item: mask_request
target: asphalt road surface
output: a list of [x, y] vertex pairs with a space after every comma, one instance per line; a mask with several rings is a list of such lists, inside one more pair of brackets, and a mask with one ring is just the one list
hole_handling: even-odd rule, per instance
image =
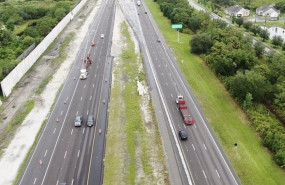
[[[130, 15], [128, 21], [132, 26], [141, 44], [141, 48], [146, 48], [143, 54], [144, 60], [148, 74], [148, 80], [150, 83], [150, 88], [157, 89], [161, 102], [166, 120], [165, 127], [168, 127], [168, 132], [171, 136], [171, 143], [175, 148], [176, 160], [179, 166], [180, 176], [182, 184], [187, 184], [208, 185], [212, 184], [221, 185], [232, 185], [241, 184], [219, 144], [207, 120], [201, 110], [188, 84], [177, 65], [176, 61], [161, 35], [152, 18], [150, 13], [144, 3], [140, 6], [136, 6], [134, 1], [133, 6], [135, 10], [133, 16], [134, 17], [138, 16], [139, 20], [138, 24]], [[175, 101], [177, 95], [183, 95], [187, 102], [191, 114], [197, 122], [191, 126], [186, 126], [183, 122], [182, 116], [177, 108]], [[178, 130], [186, 130], [188, 137], [188, 141], [181, 141], [178, 136]], [[125, 11], [125, 14], [131, 14], [130, 11]], [[157, 42], [158, 38], [162, 42]]]
[[[105, 140], [105, 133], [107, 126], [107, 115], [111, 77], [111, 69], [112, 59], [110, 52], [113, 24], [115, 12], [114, 8], [115, 4], [115, 0], [107, 0], [102, 2], [101, 6], [87, 35], [64, 85], [46, 125], [22, 175], [18, 184], [26, 185], [41, 184], [58, 184], [62, 183], [73, 184], [102, 184], [102, 177]], [[89, 53], [93, 62], [88, 68], [88, 77], [84, 80], [79, 79], [80, 69], [85, 67], [84, 61]], [[86, 126], [86, 120], [88, 115], [94, 115], [95, 119], [95, 124], [91, 127]], [[74, 120], [77, 115], [83, 116], [82, 127], [74, 127]], [[96, 46], [91, 46], [92, 41], [96, 43]], [[101, 38], [101, 34], [104, 34], [104, 38]], [[102, 133], [97, 132], [100, 129]]]

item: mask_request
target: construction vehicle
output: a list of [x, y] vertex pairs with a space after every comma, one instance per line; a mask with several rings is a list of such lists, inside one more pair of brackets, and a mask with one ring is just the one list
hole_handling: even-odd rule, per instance
[[176, 99], [176, 103], [179, 110], [183, 118], [184, 123], [188, 125], [191, 125], [195, 123], [195, 122], [194, 118], [190, 115], [190, 113], [183, 96], [182, 95], [178, 95]]

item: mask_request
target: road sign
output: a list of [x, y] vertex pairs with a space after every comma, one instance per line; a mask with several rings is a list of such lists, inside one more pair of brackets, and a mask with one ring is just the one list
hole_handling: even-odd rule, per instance
[[182, 28], [182, 24], [172, 24], [172, 28], [175, 29]]

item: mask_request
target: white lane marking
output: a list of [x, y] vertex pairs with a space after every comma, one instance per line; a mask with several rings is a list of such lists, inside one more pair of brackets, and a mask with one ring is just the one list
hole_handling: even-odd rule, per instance
[[84, 88], [86, 88], [86, 84], [85, 83]]
[[197, 128], [195, 123], [194, 126], [196, 128]]
[[173, 97], [173, 95], [171, 94], [172, 99]]
[[62, 110], [60, 115], [64, 114], [63, 113], [63, 112]]
[[33, 184], [35, 184], [37, 180], [37, 178], [35, 178]]
[[59, 182], [58, 179], [56, 185], [58, 185]]
[[97, 68], [98, 70], [98, 65]]
[[82, 98], [81, 96], [81, 100], [82, 102]]
[[89, 111], [88, 109], [87, 112], [87, 116], [89, 112]]
[[164, 76], [164, 73], [162, 73], [162, 76]]
[[207, 177], [203, 169], [203, 173], [206, 179], [207, 179]]
[[84, 135], [85, 128], [83, 128], [83, 132], [82, 132]]
[[168, 85], [168, 83], [166, 82], [167, 87]]
[[48, 150], [46, 150], [44, 156], [45, 157], [47, 153]]
[[96, 79], [96, 75], [95, 73], [95, 77]]
[[90, 96], [90, 101], [92, 98], [92, 96]]
[[53, 135], [55, 133], [56, 129], [56, 127], [53, 132]]
[[68, 101], [69, 97], [68, 98], [67, 96], [66, 101]]
[[67, 151], [65, 151], [64, 160], [66, 157]]
[[186, 147], [187, 152], [188, 152], [188, 148], [186, 144], [185, 148]]
[[192, 146], [195, 152], [195, 148], [193, 144], [192, 145]]
[[169, 73], [170, 77], [172, 74], [173, 73]]
[[168, 67], [167, 63], [165, 66]]
[[216, 172], [219, 178], [220, 178], [220, 176], [217, 170], [216, 171]]
[[72, 181], [71, 185], [73, 185], [74, 179], [72, 179]]
[[204, 143], [203, 144], [206, 151], [207, 149]]
[[178, 108], [179, 107], [176, 107], [177, 111], [179, 111]]
[[73, 132], [73, 128], [71, 131], [71, 136]]
[[94, 82], [93, 84], [93, 89], [94, 87]]
[[78, 150], [78, 153], [77, 158], [78, 158], [80, 154], [80, 150]]
[[186, 125], [184, 124], [183, 124], [185, 129], [186, 129]]
[[160, 67], [160, 65], [157, 66]]
[[78, 110], [76, 114], [77, 116], [78, 114]]

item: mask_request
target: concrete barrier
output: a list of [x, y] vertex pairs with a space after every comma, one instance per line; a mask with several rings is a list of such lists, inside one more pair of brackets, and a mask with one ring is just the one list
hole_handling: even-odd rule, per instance
[[14, 68], [1, 82], [1, 86], [3, 94], [4, 98], [5, 97], [9, 96], [13, 88], [20, 80], [24, 75], [39, 58], [44, 52], [48, 47], [55, 39], [67, 25], [81, 9], [86, 3], [89, 0], [82, 0], [79, 4], [60, 21], [53, 29], [40, 43], [33, 51]]

